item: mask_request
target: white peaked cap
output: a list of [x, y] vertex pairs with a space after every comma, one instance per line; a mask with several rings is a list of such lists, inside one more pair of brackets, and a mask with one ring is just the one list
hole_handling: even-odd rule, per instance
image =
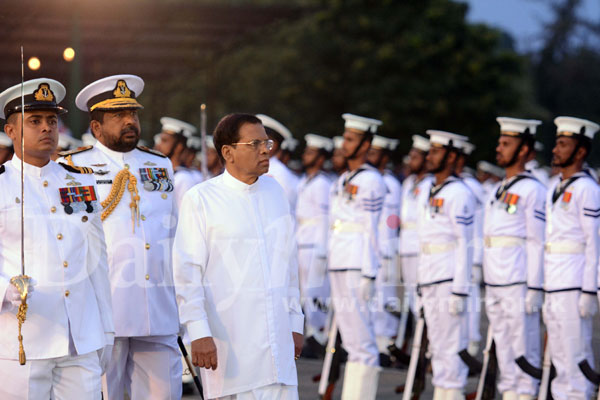
[[382, 125], [382, 121], [375, 119], [360, 116], [348, 113], [346, 113], [341, 116], [345, 121], [345, 128], [355, 129], [363, 132], [367, 132], [369, 131], [374, 134], [377, 132], [377, 128]]
[[90, 112], [96, 109], [106, 111], [121, 109], [139, 109], [143, 108], [141, 104], [137, 102], [136, 98], [140, 96], [144, 87], [144, 80], [138, 76], [127, 74], [106, 77], [91, 83], [81, 90], [76, 97], [76, 107], [85, 112]]
[[20, 83], [9, 88], [0, 93], [0, 118], [5, 119], [12, 114], [21, 111], [22, 100], [24, 101], [25, 111], [38, 110], [54, 110], [59, 114], [65, 113], [66, 109], [58, 104], [64, 99], [66, 92], [65, 87], [59, 82], [55, 80], [47, 78], [39, 78], [23, 82], [23, 90], [24, 98], [21, 99], [22, 88]]
[[207, 148], [215, 149], [214, 141], [213, 140], [213, 136], [211, 135], [206, 135], [206, 144]]
[[598, 124], [588, 120], [572, 117], [562, 116], [555, 118], [554, 122], [557, 127], [557, 136], [575, 136], [579, 135], [582, 131], [585, 136], [592, 139], [600, 127]]
[[272, 129], [278, 133], [283, 137], [284, 141], [289, 139], [293, 139], [293, 135], [289, 129], [281, 123], [273, 118], [263, 114], [257, 114], [256, 117], [261, 120], [263, 126]]
[[306, 143], [306, 147], [313, 147], [318, 149], [322, 149], [330, 153], [333, 149], [333, 145], [334, 145], [333, 141], [329, 138], [314, 134], [310, 133], [304, 136]]
[[535, 135], [537, 126], [541, 125], [542, 121], [531, 119], [522, 119], [507, 117], [497, 117], [496, 120], [500, 126], [501, 134], [509, 136], [519, 136], [524, 133], [529, 129], [529, 135]]
[[181, 133], [187, 138], [189, 138], [194, 135], [197, 131], [196, 127], [188, 123], [174, 118], [168, 117], [161, 117], [160, 121], [162, 125], [162, 130], [166, 132]]
[[336, 136], [332, 138], [334, 146], [334, 149], [341, 149], [343, 144], [344, 138], [341, 136]]
[[416, 149], [424, 152], [428, 152], [430, 148], [430, 144], [429, 139], [419, 135], [413, 135], [412, 138], [412, 147]]
[[378, 135], [374, 135], [371, 143], [371, 147], [376, 148], [388, 150], [389, 148], [389, 143], [390, 139]]
[[482, 160], [477, 163], [477, 169], [478, 169], [482, 171], [493, 175], [499, 178], [504, 178], [505, 174], [504, 170], [500, 167], [489, 162]]
[[466, 141], [465, 141], [461, 143], [460, 148], [464, 154], [468, 156], [471, 155], [474, 150], [475, 150], [476, 146], [470, 142]]
[[9, 147], [13, 146], [13, 145], [11, 140], [5, 132], [0, 131], [0, 146], [3, 147]]
[[437, 130], [427, 130], [426, 132], [430, 137], [430, 143], [433, 145], [449, 146], [452, 141], [452, 147], [459, 149], [461, 149], [464, 142], [468, 141], [468, 137], [449, 132]]
[[286, 151], [294, 152], [297, 147], [299, 143], [295, 138], [291, 137], [291, 138], [286, 139], [282, 142], [281, 147], [282, 150], [288, 150]]

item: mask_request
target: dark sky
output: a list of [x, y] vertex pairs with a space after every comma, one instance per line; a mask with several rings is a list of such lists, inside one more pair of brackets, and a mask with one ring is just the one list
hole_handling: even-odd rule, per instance
[[[535, 50], [539, 45], [539, 37], [541, 26], [551, 16], [546, 0], [455, 0], [468, 3], [470, 7], [468, 19], [473, 22], [483, 22], [501, 28], [515, 37], [519, 51], [526, 51]], [[584, 0], [580, 13], [590, 20], [600, 21], [600, 0]]]

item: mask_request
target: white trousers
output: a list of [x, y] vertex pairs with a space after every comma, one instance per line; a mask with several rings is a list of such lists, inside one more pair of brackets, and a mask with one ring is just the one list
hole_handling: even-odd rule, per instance
[[468, 314], [468, 334], [470, 342], [480, 342], [481, 340], [480, 326], [481, 312], [481, 292], [480, 287], [478, 283], [472, 283], [469, 288], [469, 301]]
[[348, 353], [348, 361], [375, 367], [379, 366], [379, 355], [376, 342], [371, 311], [368, 304], [358, 294], [358, 288], [361, 278], [361, 271], [352, 270], [346, 271], [330, 272], [332, 299], [337, 322], [343, 345]]
[[468, 311], [453, 317], [449, 312], [449, 301], [451, 294], [451, 282], [421, 287], [421, 296], [429, 341], [429, 347], [432, 354], [431, 360], [433, 373], [433, 378], [432, 382], [435, 387], [446, 389], [463, 389], [466, 383], [468, 372], [468, 367], [457, 354], [468, 346]]
[[326, 273], [319, 277], [317, 273], [310, 274], [311, 270], [317, 265], [316, 253], [313, 248], [302, 248], [298, 250], [299, 278], [303, 311], [305, 315], [305, 322], [307, 326], [307, 332], [324, 331], [328, 318], [328, 312], [330, 289], [328, 277]]
[[404, 290], [404, 301], [408, 302], [411, 311], [415, 317], [417, 316], [416, 303], [417, 270], [418, 266], [418, 255], [410, 256], [401, 256], [400, 257], [402, 279]]
[[593, 391], [593, 385], [584, 377], [577, 364], [586, 358], [591, 366], [595, 366], [592, 348], [592, 318], [581, 319], [578, 310], [579, 290], [561, 292], [546, 293], [543, 309], [544, 320], [548, 333], [548, 341], [552, 362], [556, 369], [557, 375], [552, 382], [551, 390], [554, 399], [561, 400], [589, 399]]
[[[379, 269], [376, 279], [376, 297], [373, 303], [374, 308], [374, 328], [376, 336], [380, 337], [391, 338], [396, 336], [398, 332], [399, 322], [399, 318], [390, 312], [401, 312], [401, 302], [398, 296], [398, 272], [389, 274], [384, 267]], [[386, 268], [398, 268], [396, 257], [392, 260], [385, 260], [391, 264]]]
[[46, 400], [50, 399], [59, 400], [101, 400], [101, 370], [97, 351], [82, 355], [70, 356], [40, 360], [28, 360], [22, 367], [17, 360], [0, 360], [0, 400]]
[[218, 398], [215, 400], [298, 400], [298, 391], [297, 386], [293, 386], [278, 384], [274, 384], [236, 394]]
[[513, 391], [519, 394], [535, 396], [540, 382], [527, 374], [514, 362], [517, 357], [524, 356], [531, 365], [541, 368], [540, 322], [540, 313], [525, 314], [524, 301], [527, 290], [526, 285], [514, 285], [505, 287], [486, 287], [486, 312], [489, 319], [496, 348], [496, 355], [500, 372], [498, 383], [499, 392]]
[[103, 378], [104, 400], [123, 400], [126, 390], [131, 400], [176, 400], [181, 398], [182, 392], [182, 372], [181, 357], [178, 347], [176, 334], [166, 336], [134, 337], [116, 337], [111, 362]]

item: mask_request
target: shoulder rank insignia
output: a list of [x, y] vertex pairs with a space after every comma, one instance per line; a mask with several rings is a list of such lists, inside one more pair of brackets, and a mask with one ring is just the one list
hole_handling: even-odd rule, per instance
[[76, 154], [87, 151], [93, 148], [93, 146], [89, 145], [90, 146], [85, 146], [77, 148], [77, 149], [59, 152], [58, 155], [61, 157], [66, 157], [70, 155]]
[[98, 212], [100, 208], [98, 202], [94, 186], [77, 186], [73, 187], [67, 187], [59, 188], [61, 203], [63, 205], [65, 213], [69, 214], [77, 213], [83, 211], [90, 213]]
[[64, 163], [57, 163], [61, 166], [68, 171], [74, 173], [87, 174], [91, 174], [94, 172], [92, 168], [86, 167], [72, 166]]
[[151, 149], [145, 146], [137, 146], [137, 149], [141, 151], [155, 155], [163, 158], [167, 158], [167, 156], [158, 151]]
[[173, 184], [168, 175], [168, 172], [166, 168], [139, 168], [140, 175], [144, 189], [148, 191], [158, 191], [169, 192], [173, 191]]

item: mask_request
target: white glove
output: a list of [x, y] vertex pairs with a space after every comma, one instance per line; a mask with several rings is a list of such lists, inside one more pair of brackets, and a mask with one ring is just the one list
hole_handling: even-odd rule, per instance
[[361, 299], [365, 301], [370, 301], [374, 297], [375, 293], [375, 280], [367, 277], [362, 277], [358, 289], [358, 293]]
[[[5, 293], [2, 306], [2, 310], [12, 311], [17, 309], [21, 304], [21, 296], [19, 290], [13, 284], [9, 284]], [[29, 286], [28, 291], [27, 299], [31, 298], [32, 293], [34, 290], [35, 281], [32, 279]]]
[[108, 344], [110, 345], [106, 345], [102, 348], [97, 350], [97, 352], [102, 373], [102, 375], [105, 373], [112, 358], [113, 345]]
[[473, 265], [472, 270], [472, 283], [478, 286], [482, 284], [483, 278], [482, 269], [481, 265]]
[[543, 292], [540, 290], [534, 290], [528, 289], [526, 294], [525, 301], [525, 310], [527, 314], [531, 314], [540, 311], [542, 307], [543, 301]]
[[594, 295], [586, 293], [581, 293], [578, 303], [579, 312], [581, 318], [591, 318], [597, 313], [598, 309], [598, 302], [597, 297], [594, 293]]
[[453, 294], [452, 294], [449, 299], [449, 312], [452, 316], [456, 316], [464, 312], [465, 308], [465, 305], [467, 297], [465, 296], [461, 296]]
[[327, 278], [327, 258], [317, 257], [313, 262], [308, 272], [307, 277], [307, 288], [310, 289], [319, 288], [323, 286]]

